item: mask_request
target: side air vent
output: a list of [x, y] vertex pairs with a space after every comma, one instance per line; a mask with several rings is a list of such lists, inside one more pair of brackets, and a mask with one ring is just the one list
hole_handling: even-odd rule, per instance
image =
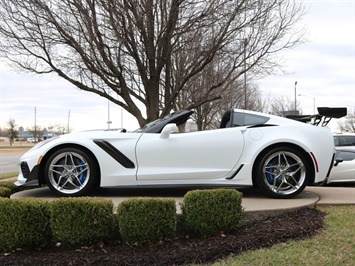
[[21, 171], [24, 178], [27, 179], [29, 176], [30, 172], [27, 162], [22, 162], [20, 165]]
[[95, 145], [96, 144], [106, 152], [119, 163], [124, 167], [127, 168], [135, 168], [135, 166], [133, 162], [122, 153], [118, 150], [111, 144], [108, 142], [104, 140], [94, 140]]

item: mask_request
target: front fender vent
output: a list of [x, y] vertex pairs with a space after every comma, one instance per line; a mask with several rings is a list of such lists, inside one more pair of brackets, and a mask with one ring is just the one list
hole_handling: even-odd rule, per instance
[[119, 163], [124, 167], [127, 168], [135, 168], [135, 167], [134, 163], [121, 152], [114, 147], [113, 145], [108, 142], [104, 140], [94, 140], [95, 145], [96, 144], [106, 152]]
[[30, 173], [30, 172], [27, 162], [21, 162], [20, 166], [23, 177], [26, 179], [29, 177]]

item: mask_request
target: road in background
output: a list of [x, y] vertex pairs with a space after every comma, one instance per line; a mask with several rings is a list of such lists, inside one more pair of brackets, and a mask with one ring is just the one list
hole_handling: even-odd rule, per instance
[[0, 142], [0, 174], [8, 173], [13, 172], [18, 172], [17, 164], [19, 163], [19, 160], [22, 155], [36, 144], [32, 143], [27, 143], [26, 141], [22, 141], [22, 142], [17, 141], [11, 145], [10, 144], [9, 142]]
[[24, 154], [24, 151], [20, 151], [16, 152], [17, 151], [7, 152], [0, 150], [0, 174], [14, 172], [18, 172], [17, 163], [18, 165], [20, 157]]

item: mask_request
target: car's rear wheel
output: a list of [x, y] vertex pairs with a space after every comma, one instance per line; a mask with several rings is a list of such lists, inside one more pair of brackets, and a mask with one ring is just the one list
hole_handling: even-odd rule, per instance
[[60, 196], [81, 196], [87, 194], [95, 185], [95, 176], [97, 179], [98, 168], [92, 156], [77, 148], [63, 148], [51, 155], [46, 164], [45, 169], [45, 176], [46, 182], [50, 189]]
[[256, 180], [259, 187], [265, 194], [275, 198], [291, 198], [302, 192], [307, 184], [310, 172], [310, 168], [307, 160], [303, 153], [296, 149], [289, 147], [278, 147], [267, 151], [259, 156], [255, 163], [253, 172], [254, 180]]

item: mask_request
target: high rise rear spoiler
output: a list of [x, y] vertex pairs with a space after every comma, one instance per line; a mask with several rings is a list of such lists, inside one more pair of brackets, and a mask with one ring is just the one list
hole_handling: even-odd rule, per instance
[[312, 115], [286, 115], [286, 119], [287, 118], [295, 120], [306, 123], [309, 123], [317, 126], [321, 124], [321, 126], [327, 126], [329, 122], [330, 122], [332, 118], [339, 118], [343, 117], [347, 115], [347, 108], [345, 107], [318, 107], [318, 114]]

